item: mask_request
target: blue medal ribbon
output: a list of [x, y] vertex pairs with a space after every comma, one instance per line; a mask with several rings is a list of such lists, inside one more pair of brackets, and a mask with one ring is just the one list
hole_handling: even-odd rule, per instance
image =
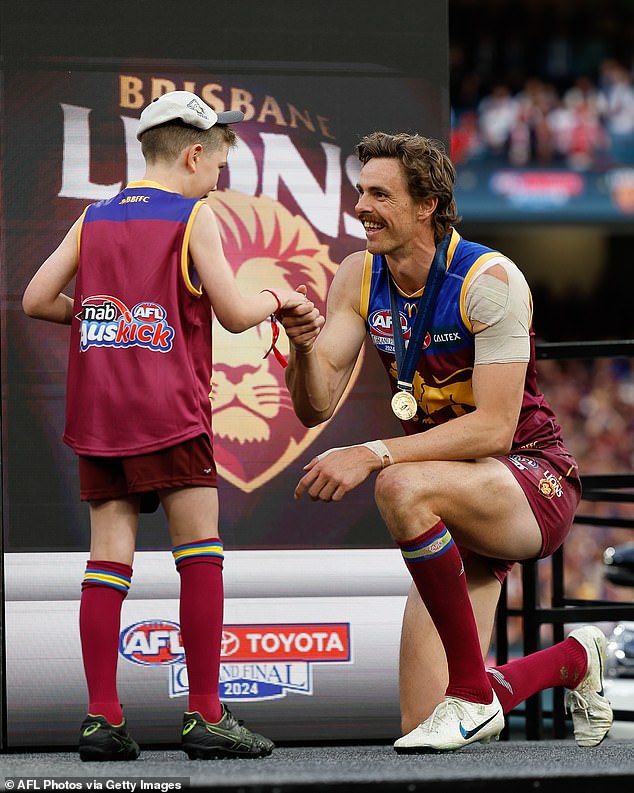
[[397, 373], [397, 389], [411, 392], [414, 374], [422, 348], [432, 311], [446, 271], [447, 250], [451, 239], [451, 232], [437, 246], [427, 279], [423, 293], [419, 301], [416, 317], [411, 332], [411, 336], [406, 349], [397, 301], [396, 288], [390, 273], [389, 281], [390, 301]]

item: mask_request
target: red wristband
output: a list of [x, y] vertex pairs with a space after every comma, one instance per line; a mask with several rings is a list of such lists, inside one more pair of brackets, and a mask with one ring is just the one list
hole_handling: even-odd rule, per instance
[[277, 360], [284, 369], [289, 364], [277, 348], [276, 343], [279, 336], [279, 330], [276, 319], [276, 314], [280, 311], [282, 307], [280, 299], [274, 291], [270, 289], [264, 289], [260, 292], [268, 292], [273, 295], [277, 302], [277, 309], [270, 316], [272, 335], [272, 343], [270, 347], [263, 357], [266, 358], [272, 352], [273, 352]]
[[271, 312], [275, 314], [277, 313], [281, 310], [282, 306], [281, 302], [279, 298], [275, 292], [271, 289], [263, 289], [260, 293], [266, 292], [270, 293], [275, 299], [277, 303], [277, 308], [275, 312]]
[[[271, 314], [270, 319], [272, 334], [272, 343], [270, 347], [263, 357], [265, 359], [272, 352], [280, 365], [284, 368], [288, 367], [288, 362], [279, 350], [276, 345], [279, 335], [279, 329], [275, 314]], [[262, 291], [268, 291], [267, 289]]]

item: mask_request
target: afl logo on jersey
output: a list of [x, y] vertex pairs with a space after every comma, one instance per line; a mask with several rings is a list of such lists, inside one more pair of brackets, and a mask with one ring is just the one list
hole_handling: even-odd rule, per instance
[[139, 303], [132, 309], [132, 316], [136, 319], [152, 322], [156, 322], [166, 318], [166, 312], [163, 307], [154, 303]]
[[[384, 309], [375, 311], [370, 315], [369, 324], [372, 333], [385, 337], [392, 337], [392, 316], [391, 311]], [[402, 331], [404, 339], [409, 339], [411, 332], [406, 316], [400, 312], [399, 313]]]

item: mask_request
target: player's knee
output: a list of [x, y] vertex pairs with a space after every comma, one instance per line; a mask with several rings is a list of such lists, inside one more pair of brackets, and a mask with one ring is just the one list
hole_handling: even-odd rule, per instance
[[397, 541], [408, 539], [412, 531], [419, 532], [436, 521], [438, 516], [432, 476], [427, 477], [424, 464], [411, 465], [403, 464], [389, 467], [379, 472], [375, 484], [375, 501], [388, 530]]
[[411, 502], [417, 502], [421, 499], [419, 489], [408, 474], [404, 466], [391, 466], [382, 470], [378, 475], [375, 482], [375, 499], [378, 507], [382, 514], [399, 512], [403, 509], [407, 510]]
[[398, 485], [393, 474], [393, 469], [389, 468], [380, 471], [375, 480], [374, 494], [376, 504], [380, 510], [389, 505], [393, 502]]

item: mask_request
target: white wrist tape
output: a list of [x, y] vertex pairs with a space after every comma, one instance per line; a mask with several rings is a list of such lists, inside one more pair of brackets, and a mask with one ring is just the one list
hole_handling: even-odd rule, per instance
[[380, 440], [377, 440], [345, 447], [334, 447], [316, 456], [319, 461], [331, 453], [349, 448], [353, 448], [363, 446], [371, 450], [378, 458], [380, 460], [382, 469], [394, 463], [393, 458], [386, 445]]
[[382, 469], [394, 463], [394, 460], [388, 448], [382, 440], [375, 440], [360, 444], [371, 450], [380, 460]]
[[347, 447], [334, 447], [323, 452], [316, 456], [317, 459], [320, 460], [324, 458], [330, 454], [330, 453], [350, 448], [354, 448], [350, 446], [345, 446]]

